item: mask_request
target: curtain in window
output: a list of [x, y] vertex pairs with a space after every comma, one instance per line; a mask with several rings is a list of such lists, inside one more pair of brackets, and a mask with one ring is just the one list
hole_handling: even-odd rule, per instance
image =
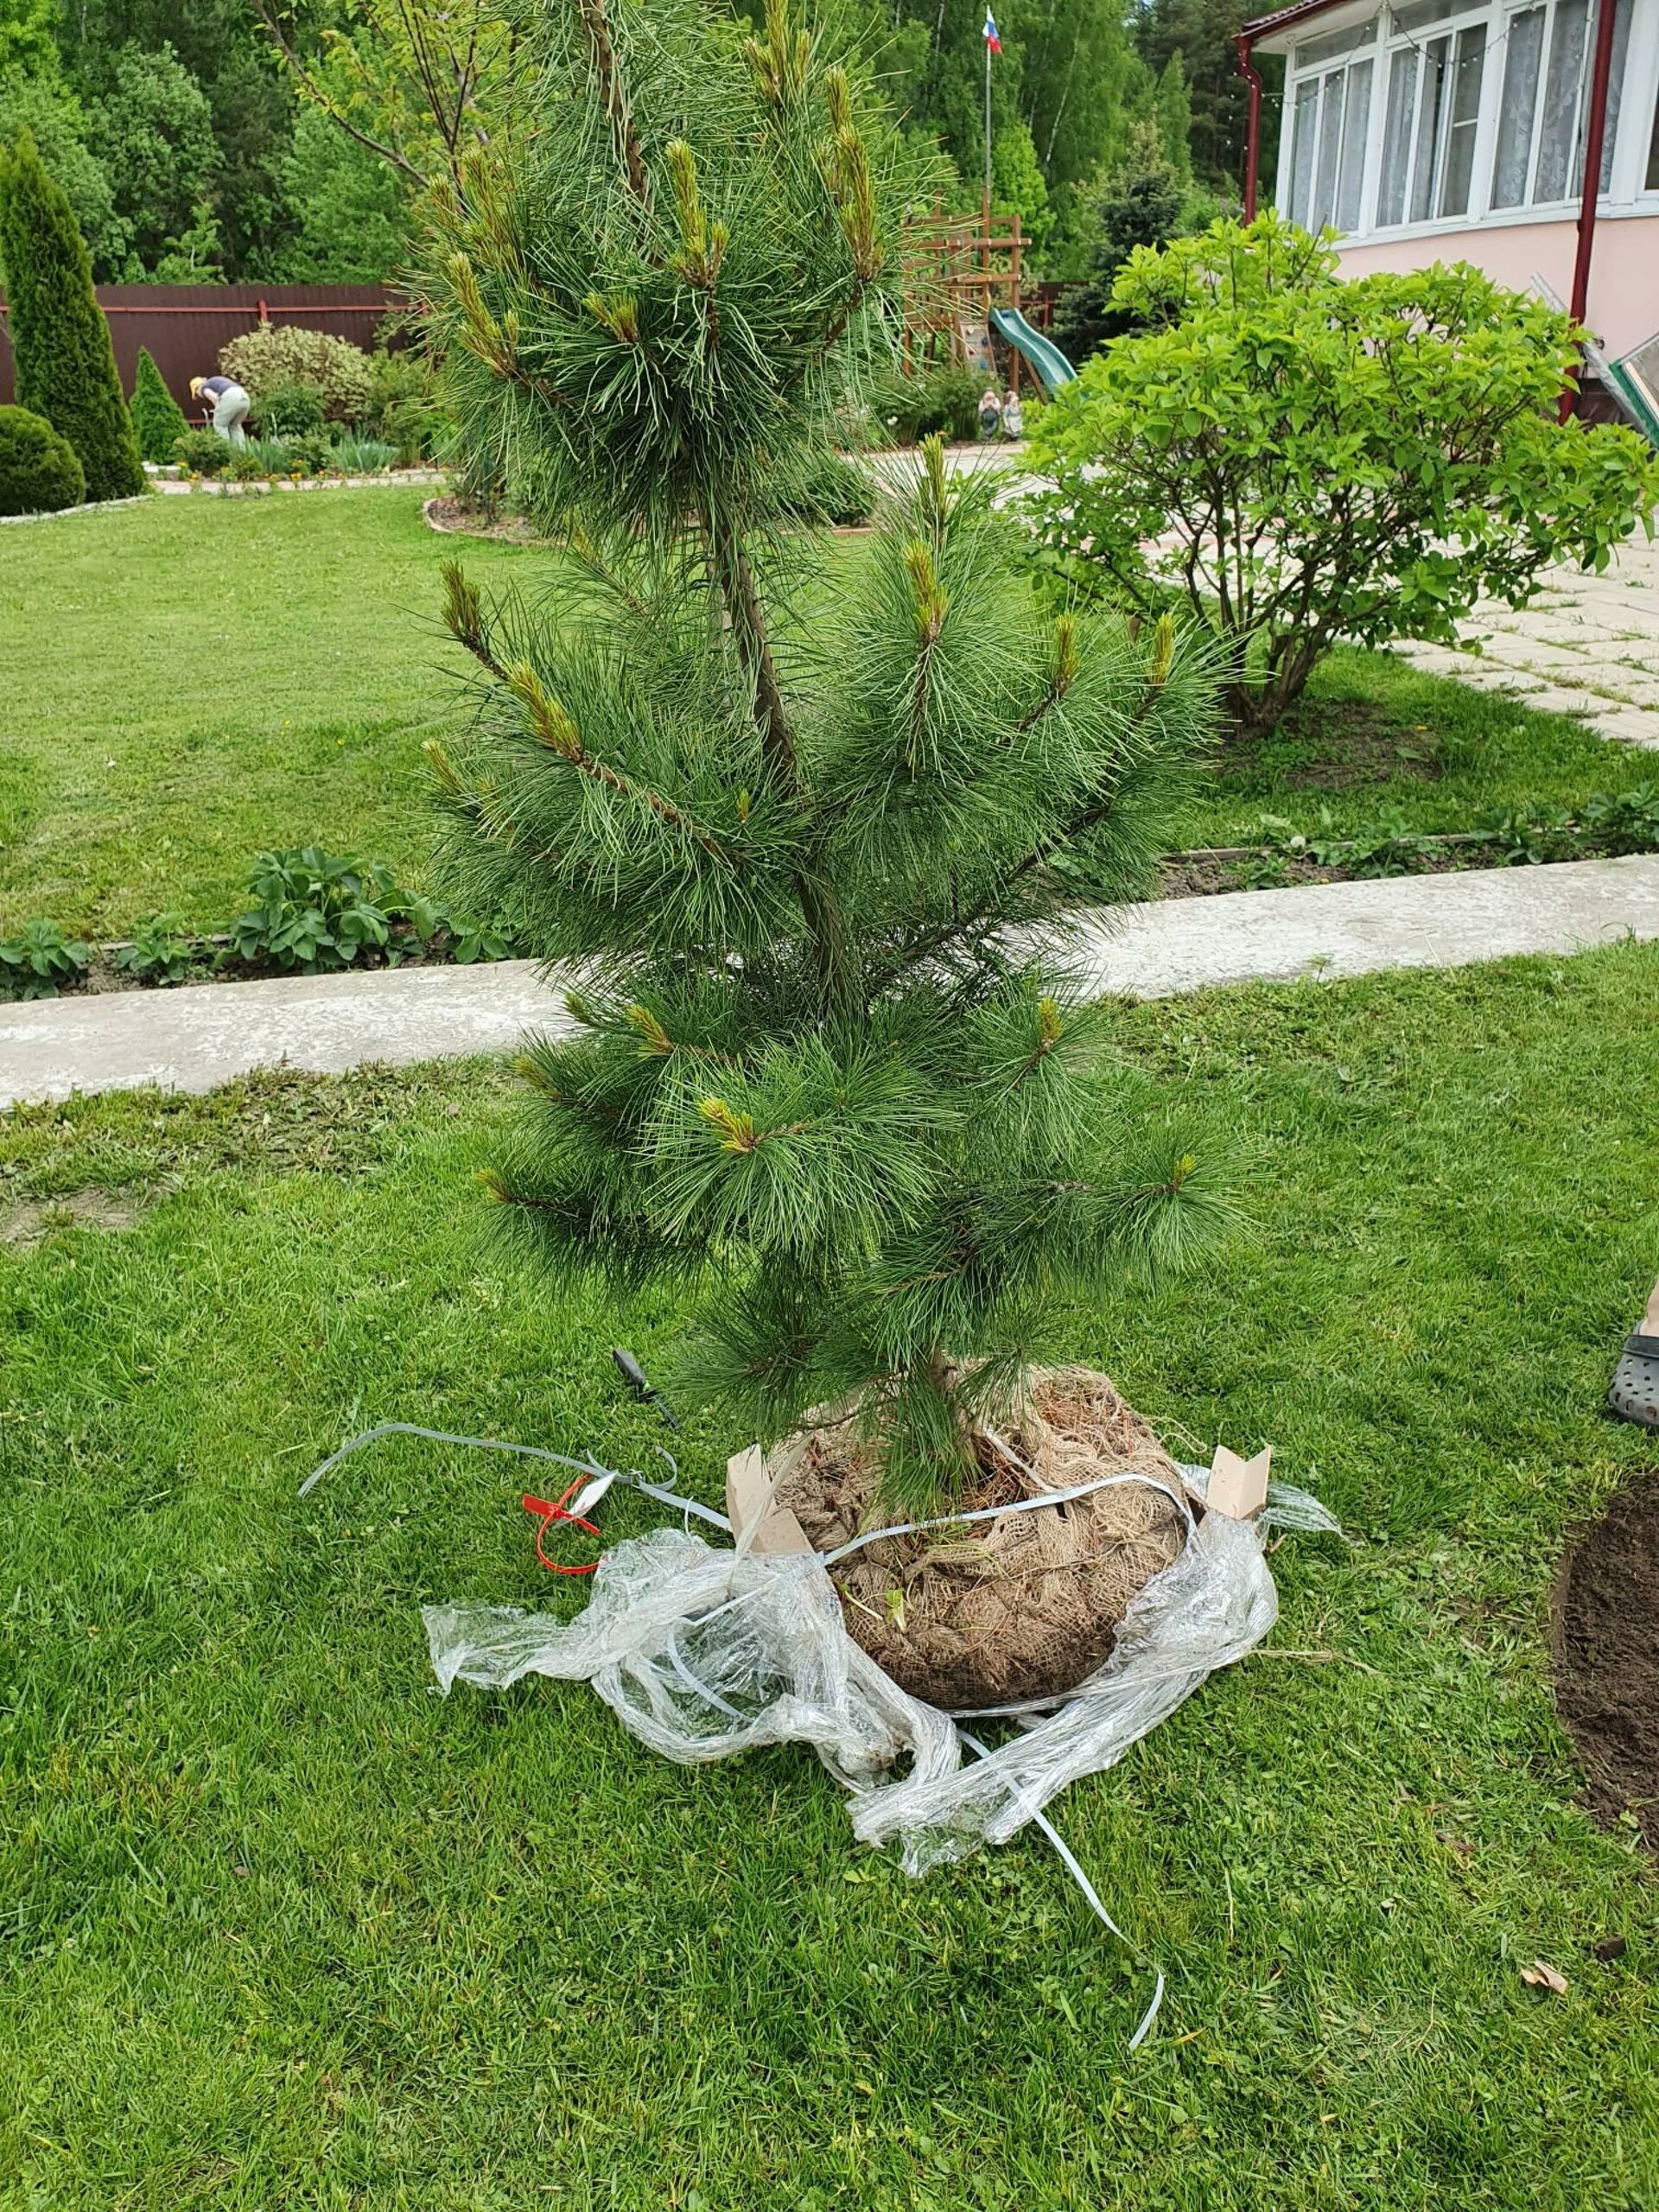
[[1547, 11], [1542, 6], [1526, 10], [1510, 19], [1494, 171], [1492, 203], [1495, 207], [1519, 207], [1527, 201], [1535, 114], [1541, 73]]

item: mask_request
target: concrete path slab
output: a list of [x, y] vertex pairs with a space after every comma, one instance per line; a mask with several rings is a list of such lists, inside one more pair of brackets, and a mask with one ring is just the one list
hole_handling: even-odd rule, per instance
[[1607, 570], [1599, 575], [1565, 566], [1550, 571], [1543, 589], [1529, 607], [1516, 611], [1499, 602], [1481, 602], [1464, 627], [1478, 654], [1430, 643], [1402, 643], [1395, 649], [1426, 672], [1452, 677], [1480, 689], [1509, 693], [1535, 709], [1578, 715], [1608, 739], [1659, 750], [1659, 543], [1640, 536], [1627, 540]]
[[[527, 1028], [556, 1031], [568, 1026], [556, 988], [539, 980], [533, 963], [512, 962], [486, 966], [414, 969], [92, 995], [0, 1007], [0, 1105], [146, 1084], [200, 1092], [258, 1067], [283, 1065], [335, 1073], [370, 1062], [397, 1064], [512, 1051]], [[1390, 968], [1461, 964], [1517, 953], [1567, 953], [1625, 938], [1659, 938], [1659, 856], [1233, 893], [1132, 906], [1080, 917], [1065, 950], [1096, 991], [1154, 998], [1219, 984], [1306, 976], [1344, 976]]]

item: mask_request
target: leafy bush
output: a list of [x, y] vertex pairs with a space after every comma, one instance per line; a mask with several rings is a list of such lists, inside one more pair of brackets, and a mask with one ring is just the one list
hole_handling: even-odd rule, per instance
[[91, 947], [82, 941], [69, 939], [53, 924], [37, 918], [27, 924], [18, 938], [0, 941], [0, 999], [35, 1000], [56, 996], [61, 986], [78, 981], [91, 958]]
[[142, 460], [160, 464], [171, 459], [175, 441], [189, 428], [184, 412], [174, 398], [148, 348], [140, 347], [130, 410], [134, 432]]
[[80, 504], [85, 495], [85, 480], [80, 461], [67, 441], [44, 418], [22, 407], [0, 405], [0, 516], [57, 512]]
[[396, 448], [398, 466], [417, 465], [437, 453], [448, 418], [436, 394], [435, 378], [424, 353], [412, 348], [397, 351], [378, 350], [371, 358], [372, 382], [371, 398], [361, 424], [365, 434], [384, 440]]
[[114, 965], [142, 982], [156, 985], [176, 984], [185, 979], [198, 959], [200, 942], [184, 931], [181, 916], [174, 912], [156, 916], [136, 930], [130, 943], [117, 950], [113, 956]]
[[327, 417], [324, 392], [317, 384], [295, 379], [275, 384], [257, 402], [257, 416], [264, 435], [282, 438], [302, 435], [321, 430]]
[[221, 372], [242, 383], [257, 406], [281, 388], [302, 383], [321, 393], [326, 420], [352, 423], [362, 418], [370, 404], [373, 379], [368, 354], [351, 342], [321, 331], [287, 325], [264, 324], [229, 342], [219, 353]]
[[67, 198], [42, 166], [31, 134], [24, 130], [9, 151], [0, 148], [0, 269], [6, 283], [9, 333], [13, 350], [16, 402], [45, 420], [73, 447], [84, 471], [86, 499], [98, 502], [142, 493], [145, 481], [124, 394], [117, 374], [108, 327], [93, 295], [90, 260]]
[[785, 501], [785, 512], [810, 523], [848, 526], [867, 523], [875, 505], [875, 488], [867, 471], [842, 454], [830, 450], [810, 457]]
[[172, 459], [190, 474], [213, 477], [223, 474], [229, 467], [233, 450], [228, 442], [212, 430], [200, 428], [189, 429], [174, 442]]
[[1484, 594], [1523, 605], [1548, 565], [1568, 557], [1598, 568], [1659, 498], [1659, 466], [1632, 430], [1556, 420], [1560, 392], [1578, 361], [1572, 321], [1538, 300], [1503, 289], [1466, 264], [1338, 279], [1334, 251], [1269, 213], [1248, 228], [1220, 221], [1198, 238], [1134, 253], [1113, 287], [1113, 303], [1149, 326], [1089, 361], [1039, 417], [1032, 438], [1032, 469], [1052, 482], [1033, 499], [1047, 553], [1068, 582], [1150, 613], [1181, 601], [1224, 647], [1227, 708], [1240, 728], [1274, 725], [1338, 637], [1375, 646], [1396, 635], [1455, 641], [1458, 623]]
[[916, 445], [927, 436], [938, 435], [954, 443], [971, 441], [976, 435], [978, 403], [983, 385], [972, 372], [958, 365], [920, 371], [911, 376], [891, 374], [878, 380], [870, 390], [868, 406], [876, 429], [900, 446]]

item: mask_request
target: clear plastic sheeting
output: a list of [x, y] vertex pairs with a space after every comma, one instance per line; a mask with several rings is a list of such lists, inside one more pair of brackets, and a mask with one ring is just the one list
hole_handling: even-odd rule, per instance
[[[571, 1623], [512, 1609], [448, 1605], [424, 1609], [433, 1666], [446, 1694], [455, 1681], [501, 1688], [531, 1674], [588, 1681], [630, 1732], [652, 1750], [683, 1764], [703, 1764], [770, 1744], [809, 1745], [850, 1792], [854, 1832], [874, 1847], [895, 1842], [911, 1874], [1014, 1836], [1069, 1782], [1110, 1767], [1217, 1669], [1243, 1657], [1277, 1619], [1277, 1594], [1262, 1552], [1266, 1529], [1340, 1534], [1337, 1522], [1309, 1494], [1274, 1484], [1260, 1520], [1244, 1523], [1212, 1513], [1198, 1519], [1179, 1558], [1134, 1597], [1106, 1664], [1049, 1711], [1006, 1710], [1017, 1726], [1007, 1741], [966, 1761], [955, 1719], [908, 1695], [847, 1634], [839, 1598], [820, 1559], [713, 1547], [684, 1530], [661, 1531], [620, 1544], [602, 1557], [589, 1606]], [[1205, 1471], [1184, 1469], [1195, 1494], [1203, 1495]]]

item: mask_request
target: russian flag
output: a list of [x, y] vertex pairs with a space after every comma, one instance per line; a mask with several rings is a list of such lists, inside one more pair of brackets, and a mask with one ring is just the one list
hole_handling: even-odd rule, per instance
[[1000, 37], [993, 15], [988, 8], [983, 30], [984, 41], [990, 53], [999, 54], [1001, 49]]

